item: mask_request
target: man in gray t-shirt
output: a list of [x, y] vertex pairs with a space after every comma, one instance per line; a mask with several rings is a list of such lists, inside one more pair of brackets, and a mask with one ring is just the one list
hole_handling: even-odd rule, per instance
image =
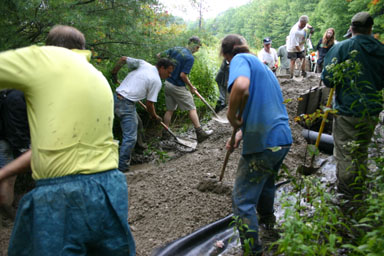
[[[278, 74], [283, 75], [289, 74], [290, 62], [288, 58], [287, 44], [286, 46], [286, 44], [281, 46], [278, 49], [277, 54], [280, 59], [280, 65], [279, 69]], [[289, 38], [287, 35], [286, 40], [286, 42]]]

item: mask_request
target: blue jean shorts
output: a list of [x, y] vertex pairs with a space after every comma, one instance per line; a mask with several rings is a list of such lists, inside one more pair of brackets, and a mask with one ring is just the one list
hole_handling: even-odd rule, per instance
[[135, 256], [135, 244], [128, 223], [128, 194], [125, 176], [118, 169], [105, 172], [87, 175], [73, 175], [56, 178], [37, 180], [36, 188], [24, 196], [20, 202], [8, 250], [8, 255], [42, 255], [46, 256], [55, 255], [123, 255]]

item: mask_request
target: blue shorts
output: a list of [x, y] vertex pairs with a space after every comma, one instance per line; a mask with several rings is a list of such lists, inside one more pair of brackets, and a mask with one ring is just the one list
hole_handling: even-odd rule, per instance
[[128, 195], [126, 178], [118, 169], [105, 172], [87, 175], [73, 175], [36, 181], [36, 188], [24, 196], [20, 202], [8, 250], [8, 255], [45, 255], [125, 255], [135, 256], [135, 244], [128, 223]]

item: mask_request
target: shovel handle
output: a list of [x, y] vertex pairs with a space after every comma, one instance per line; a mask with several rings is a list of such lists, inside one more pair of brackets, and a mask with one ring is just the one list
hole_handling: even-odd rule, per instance
[[[249, 95], [249, 93], [245, 93], [242, 100], [240, 109], [237, 116], [238, 119], [241, 120], [242, 114], [248, 99]], [[227, 150], [223, 165], [219, 179], [220, 183], [222, 181], [224, 174], [225, 169], [230, 155], [232, 152], [231, 150]], [[232, 135], [231, 134], [230, 144], [231, 148], [234, 146], [236, 137], [237, 129], [238, 128], [233, 128]]]
[[[231, 150], [227, 150], [223, 165], [220, 176], [219, 181], [221, 182], [223, 178], [225, 170], [229, 157], [232, 152]], [[230, 145], [232, 148], [235, 142], [235, 139], [237, 131], [237, 129], [233, 129], [230, 141]]]
[[327, 104], [326, 105], [327, 109], [324, 114], [321, 125], [319, 131], [315, 146], [318, 148], [320, 141], [322, 132], [323, 132], [325, 125], [325, 123], [327, 119], [329, 111], [328, 108], [332, 107], [331, 106], [332, 99], [335, 88], [334, 86], [333, 88], [331, 88], [328, 98]]
[[[176, 135], [172, 132], [166, 124], [161, 121], [159, 121], [162, 126], [175, 138], [178, 139]], [[141, 101], [139, 99], [138, 103], [148, 112], [147, 106]]]
[[212, 107], [205, 99], [205, 97], [204, 99], [196, 89], [195, 91], [194, 91], [197, 96], [202, 100], [205, 105], [207, 105], [210, 110], [214, 113], [215, 117], [220, 119], [220, 118]]

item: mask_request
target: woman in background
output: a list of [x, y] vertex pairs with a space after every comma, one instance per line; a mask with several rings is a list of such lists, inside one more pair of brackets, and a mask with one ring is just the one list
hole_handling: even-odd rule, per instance
[[335, 30], [332, 28], [328, 28], [321, 39], [319, 41], [316, 47], [318, 59], [317, 62], [317, 67], [316, 71], [317, 73], [321, 73], [323, 68], [323, 64], [324, 58], [327, 53], [332, 47], [335, 43]]

